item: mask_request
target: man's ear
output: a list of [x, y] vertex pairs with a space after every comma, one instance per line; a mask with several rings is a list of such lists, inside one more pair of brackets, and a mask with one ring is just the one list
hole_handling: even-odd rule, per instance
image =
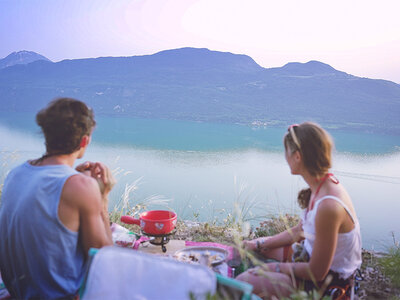
[[80, 144], [80, 148], [84, 148], [85, 147], [89, 144], [90, 140], [90, 137], [86, 135], [84, 135], [81, 140]]

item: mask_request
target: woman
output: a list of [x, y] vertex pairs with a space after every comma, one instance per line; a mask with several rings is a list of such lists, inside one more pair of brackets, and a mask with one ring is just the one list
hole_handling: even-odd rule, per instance
[[[262, 297], [268, 298], [274, 296], [281, 297], [290, 295], [295, 289], [300, 288], [309, 291], [314, 289], [327, 291], [327, 286], [340, 286], [338, 290], [343, 292], [349, 284], [353, 274], [361, 266], [361, 245], [360, 228], [353, 205], [349, 196], [345, 189], [329, 171], [331, 164], [331, 152], [333, 144], [329, 134], [316, 124], [308, 122], [290, 126], [284, 138], [285, 156], [292, 174], [302, 176], [309, 188], [299, 192], [298, 198], [300, 206], [304, 209], [301, 221], [298, 225], [286, 231], [271, 237], [264, 237], [244, 242], [245, 247], [250, 250], [257, 251], [264, 256], [281, 262], [264, 264], [239, 275], [237, 279], [248, 282], [254, 286], [254, 292]], [[292, 257], [293, 251], [291, 245], [302, 240], [304, 249], [300, 261], [293, 262]]]

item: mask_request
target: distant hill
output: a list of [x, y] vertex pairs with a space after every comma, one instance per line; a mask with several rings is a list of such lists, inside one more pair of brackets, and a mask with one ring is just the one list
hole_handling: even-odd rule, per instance
[[30, 51], [27, 51], [23, 50], [25, 51], [14, 52], [10, 54], [6, 57], [2, 59], [0, 59], [0, 69], [12, 66], [18, 64], [28, 64], [35, 61], [39, 60], [50, 61], [50, 60], [43, 56], [34, 52]]
[[16, 65], [0, 70], [0, 111], [35, 111], [47, 104], [50, 99], [61, 96], [74, 97], [85, 101], [94, 108], [96, 114], [120, 115], [153, 118], [178, 119], [217, 122], [230, 122], [250, 124], [256, 121], [271, 126], [282, 125], [309, 120], [315, 121], [327, 126], [353, 128], [357, 130], [389, 132], [400, 135], [400, 85], [389, 81], [356, 77], [341, 71], [321, 62], [313, 61], [306, 63], [289, 63], [279, 68], [262, 68], [250, 56], [193, 48], [184, 48], [164, 51], [151, 55], [124, 57], [103, 57], [99, 58], [67, 60], [55, 63], [41, 59], [25, 65]]
[[336, 70], [329, 65], [321, 62], [315, 61], [310, 61], [306, 63], [291, 62], [287, 64], [280, 68], [275, 68], [269, 69], [277, 73], [284, 74], [290, 76], [312, 76], [316, 75], [318, 76], [327, 75], [331, 75], [340, 74], [345, 75], [345, 73]]

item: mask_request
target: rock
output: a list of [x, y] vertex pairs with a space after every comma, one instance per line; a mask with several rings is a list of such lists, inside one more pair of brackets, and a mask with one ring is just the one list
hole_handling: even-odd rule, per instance
[[371, 267], [367, 267], [366, 270], [367, 273], [374, 273], [374, 269]]
[[182, 222], [185, 224], [183, 225], [185, 225], [189, 228], [195, 228], [200, 226], [201, 225], [200, 222], [190, 221], [191, 220], [186, 220]]

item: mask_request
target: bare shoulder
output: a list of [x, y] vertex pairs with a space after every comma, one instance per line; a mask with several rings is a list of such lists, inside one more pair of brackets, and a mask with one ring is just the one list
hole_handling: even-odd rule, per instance
[[[331, 183], [328, 188], [327, 192], [326, 193], [327, 195], [331, 195], [339, 199], [349, 208], [351, 212], [355, 215], [355, 210], [350, 196], [342, 184], [335, 184]], [[329, 197], [321, 203], [320, 206], [325, 207], [335, 208], [341, 211], [343, 210], [343, 206], [338, 202], [333, 199], [329, 199]]]
[[318, 207], [318, 214], [323, 214], [326, 216], [339, 216], [343, 209], [343, 206], [335, 200], [328, 197], [321, 202]]
[[[331, 193], [329, 194], [334, 197], [330, 198], [328, 194], [326, 199], [319, 204], [318, 211], [316, 218], [317, 227], [324, 227], [325, 232], [330, 225], [332, 229], [337, 228], [338, 233], [346, 233], [350, 231], [354, 228], [355, 218], [357, 218], [353, 205], [349, 196], [345, 190], [343, 189], [342, 193], [335, 194]], [[343, 202], [341, 203], [334, 199], [332, 199], [335, 197], [339, 198]], [[346, 209], [346, 206], [350, 210], [350, 214]], [[342, 203], [346, 204], [344, 207]]]
[[101, 207], [101, 196], [99, 188], [97, 183], [95, 179], [89, 176], [82, 174], [77, 174], [70, 177], [65, 184], [63, 192], [63, 198], [72, 205], [82, 208], [89, 208], [93, 206]]

